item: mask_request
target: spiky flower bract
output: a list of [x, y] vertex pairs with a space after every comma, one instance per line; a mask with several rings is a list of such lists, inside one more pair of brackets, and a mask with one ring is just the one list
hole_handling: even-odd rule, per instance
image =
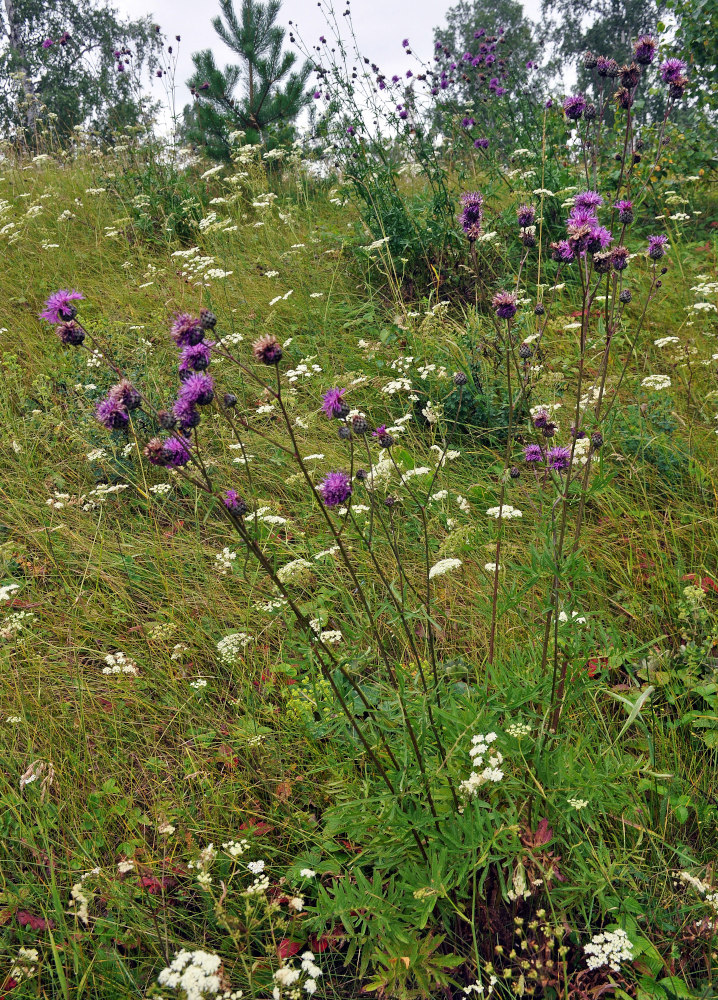
[[319, 487], [325, 506], [330, 507], [338, 506], [345, 503], [351, 495], [352, 491], [351, 482], [349, 476], [343, 471], [329, 472]]

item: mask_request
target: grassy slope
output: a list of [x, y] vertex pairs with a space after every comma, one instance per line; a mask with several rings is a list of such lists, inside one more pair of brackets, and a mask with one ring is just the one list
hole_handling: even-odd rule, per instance
[[[166, 334], [170, 312], [211, 304], [224, 328], [243, 333], [242, 351], [261, 332], [292, 339], [285, 367], [309, 356], [323, 371], [299, 383], [293, 407], [309, 426], [300, 433], [303, 454], [322, 453], [317, 473], [343, 465], [344, 450], [316, 414], [321, 391], [365, 376], [348, 397], [378, 424], [410, 412], [406, 404], [378, 392], [401, 353], [454, 370], [468, 367], [462, 318], [393, 320], [395, 310], [375, 298], [348, 246], [347, 210], [289, 185], [272, 209], [251, 208], [259, 181], [239, 206], [223, 207], [237, 231], [199, 234], [196, 242], [232, 274], [201, 293], [178, 275], [177, 244], [146, 243], [124, 222], [117, 238], [104, 235], [125, 213], [110, 194], [86, 195], [114, 165], [81, 161], [61, 167], [46, 163], [8, 165], [0, 181], [0, 197], [12, 203], [2, 221], [18, 220], [20, 236], [8, 248], [0, 278], [2, 344], [2, 583], [21, 583], [6, 610], [32, 612], [33, 624], [0, 650], [0, 829], [6, 866], [0, 905], [51, 915], [57, 929], [46, 962], [45, 995], [66, 996], [62, 975], [94, 996], [129, 996], [149, 981], [165, 946], [201, 945], [209, 913], [159, 928], [146, 894], [127, 895], [116, 914], [122, 932], [104, 942], [113, 960], [93, 963], [94, 944], [64, 913], [74, 874], [130, 857], [158, 872], [165, 856], [185, 860], [191, 847], [238, 836], [242, 825], [268, 820], [274, 829], [262, 851], [282, 863], [300, 856], [321, 859], [321, 812], [339, 796], [352, 796], [362, 775], [337, 744], [308, 738], [299, 718], [286, 710], [292, 674], [302, 669], [295, 627], [254, 607], [272, 592], [241, 553], [226, 576], [217, 571], [215, 554], [233, 542], [225, 524], [190, 487], [175, 480], [166, 497], [148, 488], [169, 478], [127, 456], [92, 419], [92, 406], [113, 379], [62, 347], [35, 318], [45, 295], [58, 287], [80, 287], [87, 300], [82, 319], [103, 334], [132, 376], [166, 399], [174, 385], [174, 354]], [[674, 385], [669, 406], [681, 428], [663, 450], [679, 462], [673, 481], [613, 440], [600, 470], [608, 479], [600, 500], [588, 506], [586, 544], [590, 571], [580, 600], [604, 627], [594, 637], [596, 651], [619, 650], [634, 672], [644, 646], [680, 631], [675, 611], [683, 574], [715, 571], [716, 501], [715, 439], [710, 399], [715, 368], [699, 365], [715, 351], [715, 325], [698, 313], [691, 328], [684, 326], [696, 274], [715, 269], [714, 251], [676, 240], [675, 267], [641, 341], [637, 374], [623, 389], [624, 404], [636, 403], [643, 374], [667, 371], [666, 351], [651, 346], [655, 337], [676, 333], [699, 350], [689, 369], [670, 365]], [[620, 823], [642, 766], [676, 776], [669, 789], [701, 804], [710, 790], [715, 755], [682, 729], [661, 729], [647, 756], [643, 730], [629, 730], [619, 753], [592, 767], [588, 754], [615, 741], [626, 713], [599, 685], [590, 686], [577, 662], [561, 760], [548, 800], [558, 810], [569, 793], [614, 802], [592, 835], [568, 824], [563, 852], [576, 878], [563, 894], [567, 905], [589, 914], [581, 882], [630, 885], [653, 879], [656, 901], [667, 888], [675, 848], [698, 857], [710, 848], [693, 813], [686, 825], [672, 806], [652, 813], [638, 839]], [[436, 558], [454, 553], [465, 561], [461, 573], [438, 588], [441, 659], [464, 655], [470, 677], [482, 679], [490, 608], [490, 580], [482, 565], [493, 557], [493, 527], [482, 511], [496, 501], [497, 454], [466, 438], [440, 486], [451, 493], [432, 510], [430, 532]], [[541, 593], [528, 572], [508, 569], [489, 718], [532, 718], [541, 681], [535, 677]], [[325, 549], [331, 542], [280, 453], [257, 438], [253, 446], [254, 495], [291, 523], [274, 537], [281, 561]], [[510, 501], [525, 511], [504, 552], [508, 567], [525, 565], [538, 520], [529, 477], [512, 486]], [[348, 584], [343, 608], [336, 601], [337, 569], [312, 600], [358, 649], [367, 639]], [[225, 426], [213, 419], [211, 452], [221, 483], [234, 486], [241, 474]], [[53, 494], [88, 495], [99, 480], [130, 485], [89, 512], [69, 499], [59, 508], [47, 504]], [[37, 787], [18, 794], [19, 776], [36, 759], [54, 763], [54, 782], [42, 807]], [[572, 378], [561, 363], [571, 303], [556, 321], [548, 366], [559, 389]], [[237, 630], [256, 638], [241, 661], [230, 668], [217, 660], [216, 641]], [[120, 649], [139, 665], [138, 679], [102, 676], [103, 656]], [[430, 432], [412, 424], [402, 443], [417, 465], [430, 461]], [[215, 369], [222, 388], [256, 404], [262, 399], [222, 363]], [[0, 932], [7, 955], [36, 937], [10, 917]], [[418, 532], [407, 522], [402, 544], [407, 566], [421, 565]], [[655, 427], [645, 425], [640, 449], [655, 445]], [[458, 511], [455, 493], [473, 498], [471, 513]], [[178, 828], [172, 839], [156, 833], [166, 819]], [[360, 339], [376, 345], [387, 328], [392, 336], [373, 350], [356, 346]], [[22, 216], [31, 203], [44, 206], [35, 219]], [[87, 452], [106, 448], [106, 458], [89, 462]], [[209, 683], [199, 692], [188, 685], [199, 675]], [[292, 296], [270, 308], [270, 299], [291, 289]], [[449, 389], [430, 380], [436, 400]], [[65, 208], [76, 217], [55, 221]], [[188, 649], [173, 659], [177, 642]]]

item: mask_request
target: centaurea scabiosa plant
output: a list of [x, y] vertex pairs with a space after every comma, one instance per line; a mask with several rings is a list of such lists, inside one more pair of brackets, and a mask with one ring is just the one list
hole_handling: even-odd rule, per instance
[[[585, 94], [571, 94], [562, 102], [576, 181], [563, 232], [546, 250], [538, 243], [534, 250], [525, 240], [515, 288], [518, 295], [523, 269], [535, 272], [538, 289], [535, 329], [515, 351], [516, 295], [502, 289], [492, 299], [497, 329], [505, 345], [512, 413], [521, 399], [541, 393], [540, 380], [535, 378], [530, 363], [535, 353], [544, 351], [555, 311], [556, 292], [569, 283], [578, 297], [572, 403], [562, 402], [569, 418], [559, 420], [550, 407], [534, 406], [521, 457], [515, 456], [512, 441], [508, 443], [499, 500], [502, 507], [512, 468], [524, 465], [539, 489], [540, 510], [548, 510], [550, 523], [546, 564], [549, 576], [541, 652], [541, 673], [553, 659], [549, 718], [552, 729], [557, 729], [566, 685], [569, 656], [560, 661], [559, 610], [574, 603], [577, 580], [565, 568], [576, 567], [592, 467], [602, 451], [607, 417], [619, 401], [618, 393], [629, 371], [633, 351], [644, 325], [647, 310], [661, 287], [668, 247], [668, 236], [656, 231], [644, 243], [633, 237], [649, 178], [663, 152], [666, 121], [688, 83], [680, 60], [666, 60], [659, 75], [668, 89], [665, 115], [655, 131], [655, 150], [647, 150], [636, 119], [635, 98], [655, 51], [655, 40], [643, 35], [636, 43], [634, 62], [624, 68], [599, 58], [589, 64], [596, 69], [598, 99], [595, 106]], [[600, 344], [597, 370], [589, 372], [587, 362], [589, 344]], [[493, 661], [497, 610], [494, 599], [488, 663]], [[533, 219], [526, 203], [516, 211], [520, 228]], [[635, 272], [647, 279], [640, 293], [627, 285]], [[620, 338], [622, 361], [613, 375], [613, 346]], [[540, 281], [547, 270], [554, 296], [547, 296]], [[499, 517], [495, 563], [498, 567], [503, 519]], [[612, 103], [617, 109], [612, 117], [606, 113]], [[629, 328], [627, 310], [633, 299]], [[631, 331], [626, 344], [625, 328]]]
[[[183, 312], [174, 318], [170, 333], [178, 349], [175, 397], [157, 404], [124, 378], [106, 346], [73, 315], [72, 321], [83, 336], [60, 337], [64, 346], [90, 351], [103, 358], [119, 379], [97, 409], [97, 420], [112, 432], [141, 433], [133, 414], [143, 411], [143, 425], [156, 425], [139, 448], [149, 464], [171, 470], [189, 483], [220, 513], [270, 580], [308, 643], [311, 661], [316, 664], [374, 770], [396, 801], [419, 856], [427, 858], [426, 821], [439, 833], [441, 816], [448, 802], [459, 808], [458, 777], [452, 771], [446, 738], [434, 709], [441, 709], [444, 678], [440, 676], [435, 645], [434, 605], [437, 589], [451, 584], [440, 578], [461, 568], [461, 560], [436, 560], [430, 546], [427, 507], [447, 459], [448, 445], [440, 435], [434, 469], [405, 470], [394, 456], [395, 439], [384, 424], [375, 427], [361, 411], [350, 409], [349, 390], [339, 385], [325, 390], [318, 402], [327, 432], [345, 444], [345, 464], [330, 470], [318, 484], [298, 442], [287, 383], [281, 369], [283, 351], [275, 336], [265, 335], [253, 342], [251, 358], [238, 357], [232, 340], [216, 335], [216, 318], [205, 311], [198, 316]], [[283, 564], [281, 546], [273, 553], [259, 530], [261, 522], [252, 497], [253, 481], [248, 455], [250, 438], [255, 435], [296, 465], [312, 504], [332, 538], [334, 555], [349, 585], [354, 607], [372, 641], [371, 668], [393, 692], [404, 734], [398, 745], [385, 721], [385, 707], [369, 700], [356, 670], [340, 649], [341, 630], [318, 628], [297, 594], [320, 569], [319, 564], [293, 554], [292, 562]], [[423, 565], [419, 579], [405, 566], [399, 548], [393, 496], [383, 496], [386, 473], [394, 479], [417, 514], [424, 534]], [[241, 411], [236, 395], [221, 391], [213, 371], [212, 358], [223, 358], [223, 370], [234, 368], [270, 402], [279, 419], [271, 430]], [[244, 484], [220, 482], [203, 439], [211, 433], [206, 415], [211, 412], [226, 422], [241, 453]], [[414, 667], [425, 699], [430, 741], [420, 731], [415, 707], [409, 703], [396, 646], [398, 635]], [[399, 795], [405, 779], [407, 751], [413, 762], [421, 794]], [[370, 587], [357, 565], [351, 548], [361, 547], [377, 582]], [[392, 629], [385, 629], [379, 622], [391, 610]], [[368, 508], [369, 518], [361, 520], [353, 507]], [[380, 615], [376, 602], [376, 591], [382, 592]], [[411, 471], [420, 471], [427, 479], [412, 478]], [[417, 619], [423, 623], [423, 637], [416, 630]]]

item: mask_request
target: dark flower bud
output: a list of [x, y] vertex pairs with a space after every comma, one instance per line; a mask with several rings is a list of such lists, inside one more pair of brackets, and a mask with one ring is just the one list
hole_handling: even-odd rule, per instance
[[597, 274], [606, 274], [610, 272], [612, 266], [613, 254], [609, 251], [595, 253], [593, 256], [593, 262], [595, 270]]
[[157, 419], [160, 427], [166, 430], [171, 430], [175, 428], [176, 424], [176, 419], [168, 410], [160, 410], [157, 414]]
[[200, 326], [205, 330], [214, 329], [217, 322], [217, 317], [213, 312], [205, 308], [201, 308], [199, 316]]
[[629, 65], [624, 65], [620, 71], [620, 78], [622, 86], [628, 88], [632, 88], [636, 86], [640, 79], [641, 72], [639, 66], [633, 62]]
[[136, 409], [141, 405], [141, 395], [127, 379], [122, 379], [119, 383], [112, 387], [108, 395], [115, 400], [128, 411]]
[[396, 505], [397, 501], [393, 496], [386, 497], [384, 502], [387, 507], [391, 509]]
[[360, 467], [355, 474], [355, 478], [359, 481], [365, 481], [368, 477], [367, 471]]
[[542, 429], [542, 433], [544, 437], [548, 438], [552, 438], [556, 433], [557, 429], [557, 425], [554, 423], [549, 421]]
[[226, 409], [230, 409], [236, 406], [237, 402], [237, 397], [232, 393], [228, 392], [223, 395], [223, 403]]
[[637, 164], [641, 162], [642, 160], [642, 154], [638, 152], [634, 151], [632, 155], [632, 160], [633, 164]]
[[513, 466], [510, 470], [509, 474], [511, 479], [516, 479], [520, 477], [520, 470], [517, 466]]
[[632, 299], [632, 294], [630, 289], [623, 289], [619, 295], [619, 301], [625, 304], [629, 303]]
[[633, 103], [633, 97], [630, 91], [624, 87], [619, 87], [614, 94], [614, 100], [619, 107], [625, 110], [629, 110]]
[[81, 345], [85, 338], [85, 331], [73, 320], [61, 324], [56, 327], [56, 333], [63, 344], [70, 346], [77, 346]]
[[453, 378], [454, 384], [458, 387], [464, 386], [468, 383], [468, 379], [467, 375], [463, 372], [458, 371], [453, 374]]
[[655, 284], [655, 287], [658, 288], [662, 287], [662, 283], [663, 284], [661, 280], [657, 280]]
[[597, 58], [595, 54], [589, 50], [584, 54], [583, 59], [583, 64], [586, 69], [592, 69], [596, 67], [597, 63]]
[[594, 431], [591, 436], [591, 444], [594, 449], [600, 449], [603, 444], [603, 435], [598, 431]]
[[608, 62], [607, 74], [610, 78], [614, 79], [618, 77], [620, 72], [620, 67], [615, 59], [610, 59]]
[[352, 418], [352, 428], [354, 432], [359, 435], [367, 434], [369, 430], [369, 425], [367, 421], [364, 417], [358, 415]]
[[660, 274], [663, 275], [667, 273], [668, 268], [666, 266], [662, 266], [660, 270]]
[[347, 425], [343, 424], [338, 427], [338, 437], [342, 440], [349, 440], [352, 436], [350, 428]]
[[253, 353], [256, 359], [267, 365], [278, 365], [282, 357], [282, 349], [277, 339], [274, 335], [269, 334], [260, 338], [253, 343]]
[[537, 303], [534, 309], [534, 315], [544, 315], [545, 311], [545, 308], [542, 303]]
[[519, 348], [519, 356], [523, 359], [527, 359], [531, 357], [533, 353], [533, 351], [529, 344], [522, 343]]
[[158, 465], [165, 465], [165, 443], [161, 438], [155, 437], [148, 442], [143, 451], [144, 456], [148, 459], [151, 464]]
[[584, 118], [588, 121], [592, 121], [596, 119], [598, 111], [594, 103], [588, 103], [584, 111]]
[[380, 435], [379, 440], [380, 445], [384, 448], [391, 448], [395, 444], [395, 440], [393, 436], [387, 432], [385, 432]]
[[624, 270], [627, 268], [628, 264], [629, 251], [625, 246], [621, 245], [614, 248], [610, 255], [613, 269], [619, 272]]
[[527, 248], [531, 248], [535, 247], [537, 242], [536, 238], [534, 234], [528, 230], [523, 230], [521, 234], [521, 239], [523, 246]]

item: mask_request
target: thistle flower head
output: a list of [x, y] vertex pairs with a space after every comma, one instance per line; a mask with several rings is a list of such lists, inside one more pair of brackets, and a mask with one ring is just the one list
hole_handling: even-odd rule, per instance
[[564, 99], [563, 104], [563, 110], [567, 119], [575, 121], [581, 118], [585, 109], [587, 103], [585, 97], [581, 94], [575, 94]]
[[185, 399], [180, 396], [174, 404], [172, 413], [180, 429], [184, 431], [188, 431], [195, 427], [200, 423], [201, 417], [194, 403], [189, 399]]
[[622, 245], [614, 248], [611, 252], [611, 259], [613, 269], [618, 272], [625, 270], [628, 265], [629, 252], [627, 247]]
[[45, 303], [45, 309], [39, 314], [39, 318], [43, 319], [50, 323], [55, 324], [66, 322], [74, 319], [78, 311], [72, 302], [84, 299], [83, 295], [75, 290], [58, 290], [50, 295]]
[[515, 294], [505, 291], [500, 291], [493, 296], [492, 305], [498, 317], [504, 319], [510, 319], [516, 314], [517, 308], [517, 300]]
[[554, 446], [548, 450], [547, 457], [548, 468], [561, 472], [565, 471], [570, 466], [570, 449], [563, 446]]
[[633, 220], [634, 216], [633, 211], [633, 202], [629, 200], [623, 199], [615, 202], [614, 206], [618, 213], [619, 221], [624, 224], [630, 224]]
[[237, 516], [242, 516], [248, 512], [249, 508], [245, 500], [233, 489], [227, 489], [223, 498], [223, 503], [227, 510]]
[[587, 190], [576, 195], [574, 199], [574, 209], [590, 209], [595, 215], [595, 210], [599, 207], [603, 205], [604, 201], [603, 197], [597, 192], [592, 190]]
[[665, 255], [668, 242], [667, 236], [662, 234], [649, 236], [647, 252], [650, 259], [655, 260], [661, 259]]
[[179, 372], [181, 380], [193, 372], [198, 371], [203, 371], [209, 367], [211, 360], [211, 349], [214, 345], [214, 342], [204, 340], [196, 344], [183, 346], [180, 356]]
[[461, 195], [460, 199], [462, 206], [462, 210], [459, 216], [459, 222], [465, 234], [470, 242], [474, 242], [481, 233], [483, 218], [483, 196], [478, 192], [467, 192]]
[[349, 409], [343, 399], [347, 389], [341, 388], [333, 388], [324, 393], [322, 400], [322, 410], [329, 419], [346, 416], [349, 411]]
[[212, 402], [214, 395], [214, 383], [212, 377], [204, 373], [194, 373], [187, 378], [181, 385], [178, 395], [178, 402], [182, 402], [192, 406], [199, 405], [197, 406], [207, 405]]
[[551, 255], [553, 260], [562, 263], [569, 263], [575, 259], [575, 252], [568, 240], [562, 240], [560, 241], [551, 243]]
[[164, 447], [165, 460], [163, 464], [169, 468], [183, 467], [190, 461], [191, 455], [185, 443], [178, 437], [174, 436], [166, 440]]
[[543, 453], [539, 444], [528, 444], [524, 450], [524, 458], [527, 463], [535, 463], [543, 461]]
[[663, 81], [670, 84], [683, 77], [686, 69], [686, 63], [682, 60], [678, 58], [669, 58], [660, 66], [660, 74]]
[[344, 471], [336, 471], [328, 473], [320, 485], [319, 489], [321, 493], [325, 506], [330, 507], [338, 506], [345, 503], [351, 495], [352, 491], [351, 482], [349, 477]]
[[123, 406], [121, 402], [110, 394], [104, 399], [99, 402], [96, 408], [96, 416], [99, 422], [108, 430], [123, 430], [127, 428], [129, 421], [129, 417], [127, 409]]
[[56, 327], [55, 331], [62, 343], [68, 346], [79, 346], [85, 340], [85, 332], [73, 319], [60, 324]]
[[639, 64], [646, 65], [650, 64], [653, 60], [655, 56], [657, 47], [657, 41], [651, 35], [643, 35], [639, 37], [634, 45], [634, 55], [636, 60]]
[[112, 398], [128, 411], [138, 408], [141, 404], [141, 395], [127, 379], [122, 379], [119, 383], [115, 385], [109, 390], [108, 399]]
[[536, 211], [535, 207], [533, 205], [521, 204], [517, 210], [517, 218], [519, 226], [523, 228], [533, 225], [535, 219]]
[[199, 319], [187, 313], [176, 313], [170, 332], [172, 337], [178, 346], [183, 347], [198, 344], [204, 339], [205, 332]]
[[262, 363], [266, 365], [276, 365], [281, 361], [282, 355], [282, 349], [277, 339], [274, 335], [269, 334], [260, 338], [253, 343], [253, 353], [255, 358]]

